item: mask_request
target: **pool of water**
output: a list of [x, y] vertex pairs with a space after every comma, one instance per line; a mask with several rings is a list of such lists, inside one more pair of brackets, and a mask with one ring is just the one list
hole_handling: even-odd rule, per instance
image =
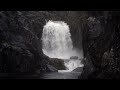
[[78, 79], [78, 76], [82, 73], [80, 72], [54, 72], [50, 73], [43, 73], [41, 77], [41, 79]]
[[51, 72], [49, 73], [35, 74], [20, 74], [8, 73], [4, 73], [0, 74], [0, 79], [78, 79], [78, 76], [82, 73], [80, 72]]

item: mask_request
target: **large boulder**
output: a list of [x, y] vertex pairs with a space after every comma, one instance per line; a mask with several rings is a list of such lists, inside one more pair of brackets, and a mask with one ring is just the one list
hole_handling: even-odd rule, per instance
[[49, 63], [49, 65], [51, 65], [55, 67], [56, 69], [61, 70], [65, 70], [66, 68], [64, 64], [64, 60], [55, 58], [50, 58]]
[[82, 72], [83, 68], [84, 67], [78, 67], [74, 69], [73, 72]]
[[50, 65], [47, 65], [47, 72], [58, 72], [58, 70], [54, 67]]

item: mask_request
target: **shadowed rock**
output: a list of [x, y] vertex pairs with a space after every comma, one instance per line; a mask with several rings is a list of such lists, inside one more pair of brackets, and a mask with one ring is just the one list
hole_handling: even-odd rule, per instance
[[58, 72], [58, 70], [54, 67], [50, 65], [47, 65], [47, 69], [48, 67], [47, 71], [50, 72]]
[[72, 71], [76, 72], [82, 72], [83, 68], [84, 67], [78, 67]]
[[51, 65], [57, 69], [60, 70], [65, 70], [66, 68], [64, 64], [64, 61], [61, 59], [54, 58], [50, 58], [49, 63], [49, 65]]
[[71, 56], [70, 59], [78, 59], [78, 56]]

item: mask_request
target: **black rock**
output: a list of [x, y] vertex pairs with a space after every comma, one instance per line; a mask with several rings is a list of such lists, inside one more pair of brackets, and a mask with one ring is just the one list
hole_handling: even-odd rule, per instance
[[66, 68], [64, 64], [64, 61], [61, 59], [54, 58], [50, 58], [49, 63], [49, 65], [51, 65], [55, 67], [56, 69], [61, 70], [66, 70]]
[[78, 59], [78, 56], [71, 56], [70, 59]]
[[73, 70], [75, 72], [82, 72], [83, 68], [84, 67], [78, 67]]
[[[86, 22], [84, 25], [85, 26], [83, 29], [83, 48], [84, 56], [86, 59], [86, 61], [84, 63], [84, 68], [82, 73], [80, 77], [78, 78], [85, 79], [109, 79], [116, 79], [120, 78], [120, 26], [119, 28], [120, 20], [120, 12], [118, 11], [107, 11], [95, 12], [97, 13], [90, 11], [92, 12], [88, 12], [88, 17], [92, 17], [96, 19], [95, 20]], [[99, 14], [100, 13], [102, 14]]]
[[47, 65], [47, 71], [50, 72], [58, 72], [58, 70], [54, 67], [50, 65]]

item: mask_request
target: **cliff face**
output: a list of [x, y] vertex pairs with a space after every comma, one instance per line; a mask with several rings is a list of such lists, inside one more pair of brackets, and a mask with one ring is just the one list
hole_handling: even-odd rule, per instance
[[114, 11], [108, 11], [110, 12], [104, 11], [106, 12], [103, 11], [99, 12], [91, 12], [87, 13], [88, 17], [85, 24], [83, 25], [85, 26], [83, 29], [83, 47], [85, 60], [84, 61], [85, 66], [81, 75], [79, 78], [84, 79], [92, 79], [90, 78], [97, 79], [109, 79], [116, 78], [114, 79], [120, 78], [120, 53], [119, 55], [120, 47], [120, 42], [119, 44], [120, 38], [120, 32], [119, 28], [120, 18], [120, 12]]
[[[31, 14], [35, 12], [32, 12], [28, 14], [27, 14], [24, 12], [14, 11], [16, 12], [10, 11], [4, 11], [0, 12], [0, 72], [29, 72], [33, 71], [41, 64], [40, 62], [42, 58], [43, 53], [41, 51], [41, 46], [39, 37], [37, 35], [42, 33], [40, 31], [39, 33], [36, 31], [40, 30], [38, 31], [42, 30], [38, 27], [41, 27], [41, 24], [37, 18], [35, 17], [36, 15], [31, 16], [33, 15]], [[37, 27], [34, 25], [35, 23], [37, 26]], [[36, 21], [33, 19], [37, 19]], [[34, 28], [34, 32], [33, 30]]]
[[[65, 21], [65, 22], [78, 28], [79, 23], [74, 23], [77, 18], [73, 16], [79, 15], [74, 12], [62, 11], [59, 12], [55, 11], [1, 11], [0, 14], [0, 72], [33, 72], [37, 70], [43, 71], [47, 71], [47, 64], [50, 64], [49, 58], [43, 54], [42, 49], [41, 39], [43, 27], [49, 19], [50, 20], [60, 21], [59, 20]], [[76, 32], [77, 34], [79, 30], [76, 30], [73, 34], [72, 36], [73, 42], [75, 42], [77, 38], [73, 36]], [[74, 28], [72, 28], [71, 31], [73, 32]], [[77, 45], [76, 43], [76, 46], [79, 46], [79, 44]], [[62, 60], [60, 63], [61, 63], [62, 66]], [[58, 69], [59, 65], [58, 67], [55, 65]], [[64, 66], [61, 68], [65, 68]], [[72, 12], [73, 14], [73, 15], [71, 14]], [[54, 62], [51, 63], [54, 64]], [[74, 24], [71, 23], [73, 22]], [[59, 59], [58, 62], [59, 64]], [[78, 34], [77, 35], [78, 37]]]
[[45, 25], [47, 19], [53, 19], [58, 17], [49, 12], [37, 11], [38, 12], [32, 11], [1, 11], [0, 14], [0, 72], [33, 72], [38, 69], [45, 71], [46, 70], [46, 66], [48, 62], [49, 58], [43, 54], [42, 49], [41, 43], [41, 39], [42, 33], [43, 25]]

